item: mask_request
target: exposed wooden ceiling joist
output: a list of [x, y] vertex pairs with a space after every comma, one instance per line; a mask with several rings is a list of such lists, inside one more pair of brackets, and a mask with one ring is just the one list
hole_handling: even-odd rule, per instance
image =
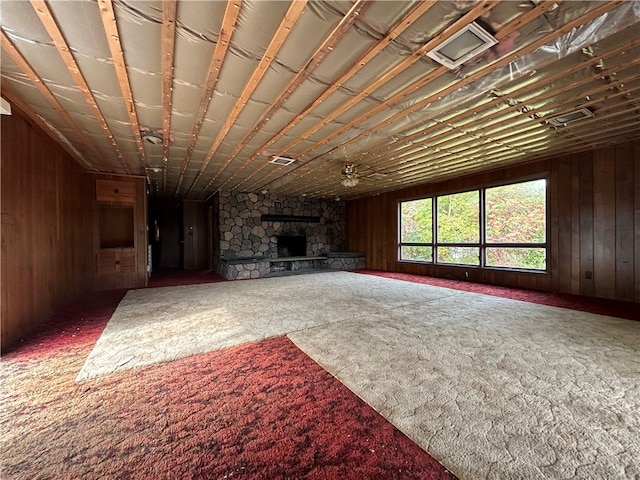
[[[506, 65], [511, 61], [518, 57], [532, 52], [576, 27], [586, 23], [613, 9], [622, 2], [607, 2], [566, 24], [562, 27], [519, 49], [514, 53], [502, 58], [464, 78], [418, 102], [403, 111], [389, 117], [384, 121], [366, 130], [355, 137], [324, 153], [306, 162], [296, 165], [296, 169], [313, 161], [317, 161], [333, 151], [344, 148], [390, 125], [411, 113], [424, 108], [439, 97], [444, 97], [488, 74], [496, 69]], [[361, 123], [379, 112], [383, 109], [379, 106], [357, 118], [352, 124]], [[314, 146], [314, 149], [346, 132], [345, 127], [336, 131]], [[267, 185], [256, 182], [253, 187], [263, 188]]]
[[[152, 197], [205, 201], [221, 190], [352, 198], [440, 179], [638, 138], [640, 71], [640, 0], [602, 2], [547, 0], [532, 2], [491, 1], [469, 2], [356, 0], [276, 3], [272, 0], [233, 0], [226, 2], [117, 2], [106, 0], [80, 3], [78, 8], [46, 0], [2, 1], [2, 95], [42, 125], [86, 168], [113, 173], [146, 171]], [[443, 66], [424, 54], [473, 22], [488, 31], [499, 43], [453, 70]], [[551, 128], [545, 120], [575, 108], [589, 108], [595, 117], [580, 124]], [[162, 151], [142, 139], [140, 120], [160, 126]], [[362, 181], [350, 189], [341, 184], [341, 169], [346, 163], [358, 164]], [[268, 162], [276, 154], [296, 159], [291, 165], [279, 166]]]
[[100, 10], [103, 26], [111, 54], [114, 62], [114, 66], [119, 83], [134, 137], [138, 151], [140, 161], [146, 173], [148, 168], [145, 152], [140, 132], [140, 127], [137, 116], [136, 107], [132, 93], [125, 61], [116, 19], [111, 0], [99, 0]]
[[[267, 142], [260, 147], [249, 159], [246, 164], [257, 157], [264, 151], [268, 149], [277, 141], [281, 138], [312, 111], [341, 87], [344, 83], [355, 75], [363, 68], [377, 55], [381, 52], [396, 38], [434, 5], [435, 1], [424, 1], [417, 4], [399, 21], [392, 27], [388, 33], [354, 62], [352, 66], [342, 73], [339, 78], [335, 80], [309, 105]], [[265, 166], [264, 164], [253, 171], [250, 176], [245, 178], [242, 182], [238, 182], [234, 187], [238, 187], [263, 170]], [[284, 153], [281, 149], [280, 154]]]
[[179, 196], [186, 171], [190, 163], [196, 143], [200, 133], [204, 120], [205, 116], [214, 93], [215, 88], [225, 56], [229, 47], [230, 43], [240, 12], [242, 4], [242, 0], [231, 0], [227, 4], [217, 41], [204, 84], [203, 92], [195, 114], [194, 122], [193, 126], [186, 150], [186, 155], [183, 161], [175, 192], [175, 196]]
[[90, 108], [105, 135], [109, 140], [117, 157], [121, 163], [124, 170], [127, 174], [131, 173], [131, 166], [123, 154], [116, 138], [102, 113], [92, 92], [84, 77], [83, 73], [76, 62], [71, 50], [57, 24], [48, 6], [44, 0], [30, 0], [43, 25], [47, 31], [68, 69], [70, 74], [84, 97], [87, 104]]
[[[211, 159], [246, 105], [255, 90], [266, 73], [269, 67], [303, 11], [306, 5], [307, 0], [293, 0], [282, 21], [256, 68], [246, 84], [238, 100], [224, 123], [222, 128], [218, 134], [205, 158], [196, 177], [189, 188], [186, 193], [188, 194], [196, 184], [204, 173]], [[219, 170], [215, 177], [228, 165], [229, 161], [228, 159]]]
[[[226, 167], [238, 154], [244, 148], [247, 146], [247, 142], [263, 127], [271, 115], [281, 107], [291, 95], [314, 70], [341, 39], [352, 26], [360, 14], [367, 5], [369, 0], [356, 0], [351, 8], [329, 35], [325, 39], [291, 81], [287, 84], [269, 107], [261, 116], [248, 133], [236, 147], [223, 165]], [[224, 182], [218, 188], [223, 189], [228, 183], [235, 178], [237, 174], [247, 166], [254, 157], [252, 156]], [[216, 174], [205, 187], [204, 192], [208, 189], [218, 177]]]
[[[94, 145], [86, 136], [86, 135], [73, 119], [69, 113], [54, 95], [50, 91], [43, 80], [33, 69], [26, 60], [15, 47], [4, 31], [0, 29], [0, 37], [2, 49], [7, 52], [12, 59], [28, 77], [40, 93], [67, 124], [75, 133], [83, 144], [94, 154], [96, 159], [102, 158], [102, 154], [96, 150]], [[22, 104], [21, 109], [27, 113], [31, 113], [25, 102], [20, 99], [3, 85], [3, 93], [6, 93], [10, 100], [17, 103]], [[82, 163], [94, 168], [92, 163], [74, 153], [73, 156]], [[29, 115], [33, 119], [38, 119], [38, 115]], [[41, 125], [43, 124], [42, 119], [36, 122]], [[50, 131], [49, 125], [45, 130]]]
[[171, 135], [171, 122], [173, 91], [174, 69], [174, 56], [176, 25], [177, 5], [176, 0], [165, 0], [163, 3], [162, 19], [163, 23], [162, 28], [162, 74], [163, 78], [162, 85], [162, 126], [163, 138], [162, 145], [163, 151], [162, 155], [163, 159], [162, 170], [162, 191], [165, 192], [166, 188], [168, 160], [169, 156], [169, 146]]
[[[515, 114], [526, 105], [526, 100], [522, 103], [521, 99], [536, 90], [535, 101], [540, 103], [551, 98], [555, 95], [552, 84], [563, 77], [567, 78], [573, 73], [594, 66], [608, 56], [595, 58], [566, 70], [562, 70], [551, 76], [546, 77], [543, 82], [539, 82], [526, 84], [523, 88], [515, 90], [511, 89], [508, 96], [495, 98], [482, 106], [482, 115], [478, 114], [480, 110], [470, 109], [454, 116], [440, 121], [430, 121], [431, 125], [405, 136], [400, 139], [381, 144], [378, 148], [370, 149], [361, 161], [365, 162], [375, 156], [378, 168], [383, 170], [402, 159], [404, 152], [413, 149], [415, 145], [427, 141], [430, 146], [436, 145], [439, 138], [445, 136], [447, 132], [436, 133], [442, 128], [442, 123], [451, 124], [458, 123], [460, 129], [468, 130], [479, 126], [483, 128], [471, 130], [475, 133], [493, 126], [492, 120], [496, 119], [514, 135], [513, 128], [513, 122], [511, 118], [505, 118], [505, 113], [510, 111]], [[588, 84], [595, 78], [607, 73], [603, 71], [599, 71], [591, 76], [564, 86], [566, 90], [578, 87], [588, 88]], [[574, 101], [586, 96], [593, 95], [599, 91], [611, 88], [601, 84], [588, 90], [580, 90], [579, 96], [573, 97]], [[640, 37], [637, 40], [618, 49], [610, 51], [609, 55], [619, 53], [631, 47], [640, 45]], [[555, 104], [557, 111], [570, 110], [576, 106], [565, 106], [561, 104]], [[520, 113], [528, 117], [536, 113], [535, 108]], [[594, 102], [584, 100], [579, 103], [585, 107]], [[635, 66], [636, 62], [626, 64], [625, 68]], [[411, 143], [404, 147], [398, 145]], [[488, 113], [492, 108], [496, 111]], [[633, 78], [633, 72], [629, 78]]]

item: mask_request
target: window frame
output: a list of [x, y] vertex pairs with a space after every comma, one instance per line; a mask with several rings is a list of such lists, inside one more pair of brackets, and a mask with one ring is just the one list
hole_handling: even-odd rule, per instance
[[[545, 274], [550, 272], [549, 246], [550, 232], [550, 216], [549, 209], [550, 199], [548, 174], [538, 175], [514, 179], [507, 182], [498, 182], [484, 185], [480, 187], [439, 193], [430, 195], [399, 200], [397, 211], [398, 215], [397, 256], [398, 262], [403, 263], [426, 264], [458, 267]], [[545, 180], [545, 196], [544, 200], [545, 216], [545, 242], [486, 242], [486, 190], [493, 188], [537, 181]], [[478, 217], [479, 243], [462, 243], [438, 242], [438, 217], [437, 212], [438, 198], [467, 192], [478, 192], [479, 198], [479, 213]], [[431, 242], [402, 242], [402, 203], [425, 199], [431, 199], [432, 217], [432, 228]], [[517, 267], [487, 266], [487, 250], [492, 248], [537, 248], [545, 250], [545, 268], [541, 269]], [[478, 263], [474, 264], [440, 262], [438, 258], [438, 247], [469, 247], [478, 249]], [[402, 248], [407, 246], [431, 248], [431, 260], [417, 260], [402, 258]]]

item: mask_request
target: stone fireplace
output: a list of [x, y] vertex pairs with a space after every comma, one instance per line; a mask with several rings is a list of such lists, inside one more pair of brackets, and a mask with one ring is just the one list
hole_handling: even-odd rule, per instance
[[214, 203], [218, 213], [214, 238], [215, 272], [231, 280], [263, 277], [286, 270], [327, 268], [341, 270], [364, 268], [364, 257], [361, 253], [345, 252], [346, 243], [345, 230], [345, 202], [328, 199], [316, 199], [305, 197], [288, 197], [271, 194], [235, 193], [223, 191], [219, 193]]

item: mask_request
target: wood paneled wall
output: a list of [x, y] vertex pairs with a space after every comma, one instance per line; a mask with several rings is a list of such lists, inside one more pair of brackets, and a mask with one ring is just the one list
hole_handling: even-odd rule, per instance
[[93, 273], [93, 251], [92, 184], [89, 177], [58, 145], [24, 117], [14, 108], [13, 116], [3, 116], [1, 122], [1, 209], [2, 213], [1, 332], [1, 345], [3, 351], [34, 328], [56, 309], [92, 287]]
[[[610, 147], [437, 183], [429, 184], [350, 201], [347, 205], [348, 250], [365, 252], [367, 268], [464, 280], [466, 271], [471, 281], [500, 285], [640, 302], [640, 141]], [[549, 193], [549, 274], [504, 271], [466, 267], [407, 263], [397, 261], [398, 202], [402, 200], [475, 188], [497, 183], [521, 180], [540, 175], [547, 176]]]

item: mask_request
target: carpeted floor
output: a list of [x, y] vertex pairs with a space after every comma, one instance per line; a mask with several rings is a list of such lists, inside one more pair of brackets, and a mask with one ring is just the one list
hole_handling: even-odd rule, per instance
[[187, 356], [283, 335], [353, 318], [377, 314], [382, 311], [446, 296], [456, 295], [456, 291], [343, 272], [322, 273], [261, 279], [253, 282], [242, 281], [131, 290], [126, 294], [78, 375], [78, 381], [132, 368], [173, 360]]
[[[122, 348], [135, 339], [169, 353], [179, 360], [74, 383], [73, 379], [124, 292], [103, 292], [61, 313], [46, 325], [41, 335], [28, 340], [0, 362], [3, 385], [2, 410], [3, 478], [119, 478], [328, 478], [446, 478], [446, 471], [327, 373], [322, 366], [462, 479], [501, 478], [594, 478], [623, 479], [640, 477], [640, 360], [636, 354], [640, 338], [640, 323], [532, 303], [548, 303], [549, 296], [493, 287], [490, 296], [465, 291], [470, 284], [427, 285], [425, 277], [382, 278], [386, 274], [359, 275], [341, 272], [322, 275], [129, 291], [118, 310], [133, 307], [126, 316], [114, 315], [112, 322], [125, 325], [163, 296], [174, 313], [224, 306], [213, 314], [245, 344], [208, 353], [176, 355], [173, 347], [194, 344], [201, 335], [191, 322], [181, 343], [143, 329], [106, 349], [122, 352], [115, 371], [137, 365]], [[529, 303], [501, 298], [516, 294], [528, 297]], [[285, 306], [294, 304], [305, 312], [296, 316]], [[269, 442], [283, 445], [268, 453]], [[299, 348], [280, 336], [286, 332]], [[391, 428], [387, 438], [377, 434]], [[259, 423], [273, 414], [276, 420]]]
[[640, 308], [637, 303], [567, 294], [529, 290], [481, 284], [477, 283], [430, 277], [410, 274], [361, 269], [352, 272], [405, 281], [409, 282], [489, 295], [540, 304], [599, 314], [640, 321]]
[[95, 292], [68, 306], [43, 326], [41, 333], [25, 341], [0, 361], [1, 398], [0, 404], [1, 479], [216, 479], [235, 478], [258, 479], [454, 479], [445, 469], [284, 337], [248, 344], [78, 383], [75, 376], [125, 292]]

